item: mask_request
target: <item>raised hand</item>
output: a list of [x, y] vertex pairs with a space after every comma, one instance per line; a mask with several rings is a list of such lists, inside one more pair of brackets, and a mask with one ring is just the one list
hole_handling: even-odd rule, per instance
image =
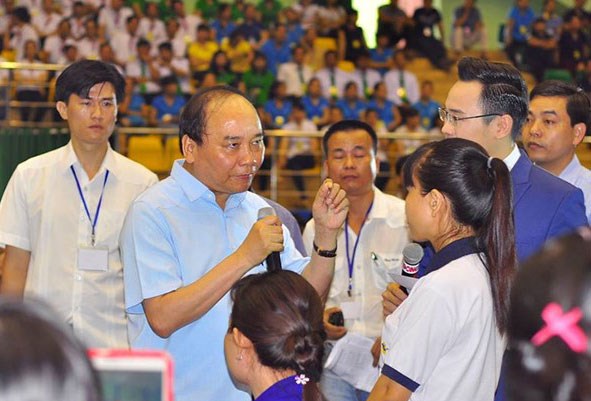
[[330, 179], [326, 179], [322, 184], [317, 193], [312, 207], [313, 217], [317, 228], [329, 230], [338, 230], [343, 224], [347, 215], [349, 207], [349, 201], [346, 196], [346, 192], [342, 189], [339, 184], [335, 183]]

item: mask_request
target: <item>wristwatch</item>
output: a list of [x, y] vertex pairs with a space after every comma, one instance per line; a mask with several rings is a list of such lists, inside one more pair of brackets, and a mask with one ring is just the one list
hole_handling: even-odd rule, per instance
[[327, 258], [332, 258], [336, 257], [336, 253], [337, 249], [336, 247], [332, 250], [327, 250], [319, 249], [315, 242], [313, 242], [313, 248], [314, 250], [319, 256]]

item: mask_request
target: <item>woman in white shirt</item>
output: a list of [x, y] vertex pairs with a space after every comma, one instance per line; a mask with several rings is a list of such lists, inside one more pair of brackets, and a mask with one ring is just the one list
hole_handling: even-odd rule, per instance
[[404, 167], [403, 180], [409, 192], [406, 201], [406, 212], [411, 238], [419, 242], [429, 242], [435, 251], [427, 267], [427, 273], [415, 284], [406, 300], [386, 319], [382, 337], [382, 368], [380, 376], [368, 400], [436, 400], [440, 401], [465, 400], [492, 401], [497, 386], [504, 347], [503, 336], [507, 329], [510, 284], [515, 270], [515, 248], [510, 173], [502, 160], [490, 157], [480, 145], [464, 139], [454, 138], [422, 145], [409, 158]]

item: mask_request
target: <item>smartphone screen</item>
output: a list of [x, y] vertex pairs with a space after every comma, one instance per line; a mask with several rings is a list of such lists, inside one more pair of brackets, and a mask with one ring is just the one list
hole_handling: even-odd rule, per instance
[[173, 401], [172, 388], [172, 361], [168, 354], [160, 351], [92, 349], [88, 351], [92, 362], [100, 377], [104, 401]]

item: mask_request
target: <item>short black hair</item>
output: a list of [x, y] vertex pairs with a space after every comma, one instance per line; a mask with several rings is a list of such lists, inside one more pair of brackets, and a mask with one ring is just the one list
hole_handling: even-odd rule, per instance
[[337, 133], [342, 132], [348, 132], [358, 130], [366, 131], [370, 137], [372, 141], [372, 147], [374, 154], [377, 153], [378, 140], [376, 132], [371, 126], [364, 122], [357, 120], [343, 120], [331, 125], [324, 135], [322, 139], [323, 151], [325, 159], [328, 155], [328, 142], [331, 136]]
[[115, 89], [116, 97], [118, 103], [123, 100], [125, 88], [125, 80], [115, 67], [111, 64], [95, 60], [81, 60], [70, 65], [61, 73], [57, 80], [55, 95], [56, 101], [62, 101], [67, 103], [71, 95], [75, 94], [83, 98], [88, 97], [89, 91], [94, 85], [107, 82], [111, 83]]
[[151, 47], [151, 43], [146, 39], [142, 37], [141, 39], [140, 37], [136, 44], [136, 48], [138, 49], [141, 47]]
[[169, 42], [163, 42], [157, 46], [159, 51], [165, 50], [172, 51], [173, 49], [172, 44]]
[[542, 82], [534, 87], [530, 95], [530, 101], [537, 97], [558, 97], [566, 99], [566, 110], [570, 119], [571, 127], [579, 123], [584, 123], [586, 126], [586, 133], [588, 133], [591, 125], [591, 103], [587, 94], [581, 89], [572, 84], [561, 81], [552, 80]]
[[31, 16], [27, 7], [17, 7], [13, 9], [12, 14], [13, 16], [17, 18], [21, 21], [25, 23], [30, 23], [31, 19]]
[[[520, 133], [528, 113], [528, 91], [526, 83], [518, 70], [510, 64], [494, 62], [472, 57], [464, 57], [459, 61], [458, 66], [459, 80], [465, 82], [476, 81], [482, 84], [483, 88], [480, 97], [480, 103], [483, 114], [491, 114], [508, 115], [513, 119], [512, 136], [514, 140]], [[494, 117], [485, 117], [484, 120], [488, 125]]]
[[166, 85], [173, 84], [178, 85], [178, 81], [175, 75], [168, 75], [161, 78], [160, 79], [160, 85], [163, 89]]

